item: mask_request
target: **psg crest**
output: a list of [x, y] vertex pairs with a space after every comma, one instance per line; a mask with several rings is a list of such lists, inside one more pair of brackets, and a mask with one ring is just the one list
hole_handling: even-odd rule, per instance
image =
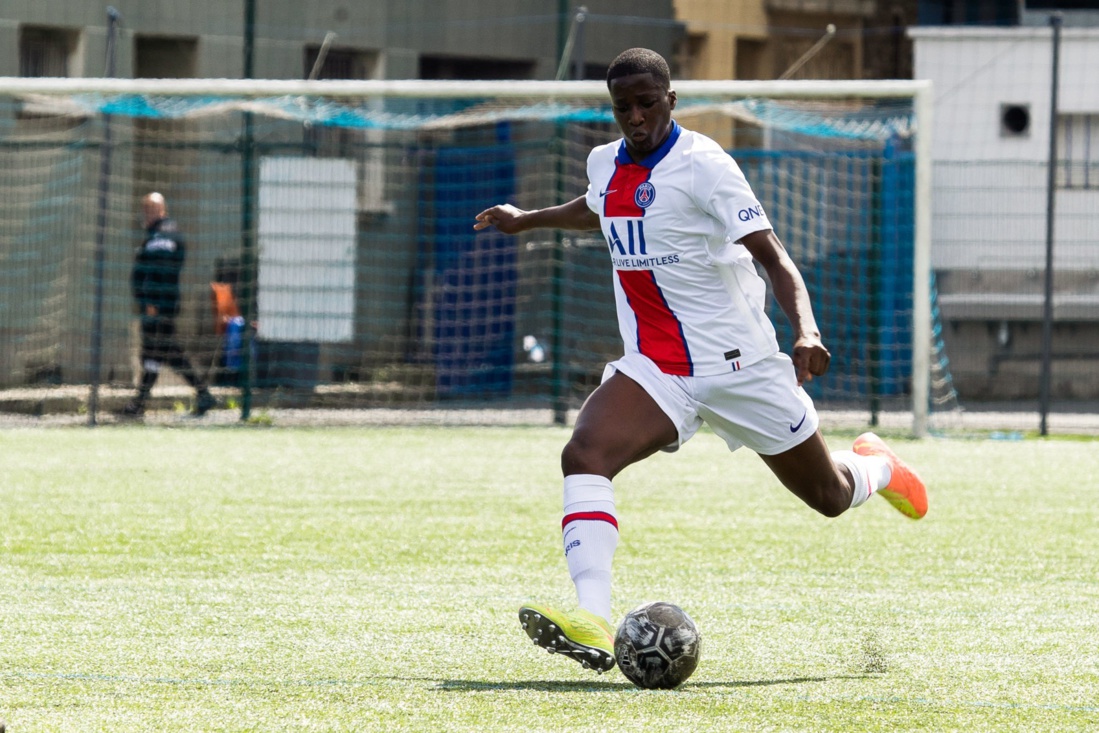
[[637, 186], [635, 193], [635, 204], [642, 209], [649, 207], [655, 199], [655, 188], [650, 182], [646, 181]]

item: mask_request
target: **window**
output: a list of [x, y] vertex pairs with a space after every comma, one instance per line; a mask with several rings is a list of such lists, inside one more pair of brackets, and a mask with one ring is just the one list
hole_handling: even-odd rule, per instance
[[[62, 77], [82, 75], [81, 34], [76, 30], [50, 27], [22, 26], [19, 31], [19, 75], [23, 77]], [[82, 115], [74, 113], [70, 106], [62, 100], [43, 97], [20, 103], [16, 116], [18, 120], [27, 122], [38, 134], [42, 134], [48, 129], [54, 131], [67, 130], [79, 126], [85, 119]]]
[[20, 28], [19, 45], [19, 75], [23, 77], [64, 77], [72, 75], [79, 75], [79, 69], [75, 69], [80, 36], [78, 31], [68, 29], [28, 26]]
[[197, 39], [189, 37], [149, 36], [136, 36], [135, 41], [134, 78], [193, 78], [196, 71]]
[[1058, 187], [1068, 189], [1088, 189], [1099, 190], [1099, 113], [1081, 114], [1061, 114], [1058, 119], [1057, 128], [1058, 159], [1056, 180]]
[[1029, 10], [1099, 10], [1099, 0], [1025, 0], [1024, 5]]
[[[372, 53], [342, 49], [328, 49], [315, 78], [319, 79], [340, 80], [369, 79], [375, 78], [378, 65], [378, 54]], [[305, 48], [305, 60], [304, 77], [308, 78], [316, 63], [320, 53], [321, 45], [310, 45]]]
[[[375, 215], [389, 212], [390, 206], [385, 197], [385, 159], [384, 134], [379, 130], [359, 130], [307, 125], [305, 139], [319, 157], [344, 159], [352, 162], [357, 172], [357, 207], [362, 214]], [[321, 45], [309, 45], [304, 48], [303, 78], [310, 78], [316, 67], [316, 80], [361, 80], [378, 78], [381, 58], [377, 52], [343, 48], [329, 48], [321, 59]], [[383, 109], [384, 100], [369, 100], [365, 103], [374, 108]]]
[[420, 58], [420, 78], [425, 79], [470, 80], [497, 79], [515, 79], [520, 80], [533, 78], [534, 63], [529, 61], [514, 61], [425, 55]]
[[1030, 134], [1031, 117], [1029, 104], [1003, 103], [1000, 108], [1000, 137], [1028, 138]]
[[[200, 175], [197, 160], [200, 154], [196, 149], [177, 145], [179, 141], [192, 139], [202, 123], [193, 119], [136, 118], [132, 123], [134, 138], [132, 165], [135, 194], [140, 195], [153, 190], [162, 191], [169, 199], [173, 213], [185, 221], [194, 220], [199, 212], [188, 207], [196, 205], [184, 198], [174, 198], [173, 191], [195, 190]], [[190, 78], [195, 77], [198, 41], [193, 37], [149, 35], [137, 35], [134, 39], [133, 69], [135, 78]]]

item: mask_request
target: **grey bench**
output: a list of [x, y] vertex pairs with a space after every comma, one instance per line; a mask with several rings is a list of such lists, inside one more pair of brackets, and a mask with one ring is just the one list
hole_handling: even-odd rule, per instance
[[[991, 325], [996, 324], [1009, 336], [1011, 323], [1040, 324], [1044, 317], [1044, 295], [1031, 293], [949, 293], [938, 295], [938, 303], [942, 319], [948, 322], [985, 322]], [[1099, 324], [1099, 293], [1056, 293], [1053, 298], [1053, 324], [1073, 324], [1090, 325]], [[997, 347], [989, 357], [989, 372], [994, 375], [1004, 361], [1038, 361], [1042, 359], [1041, 351], [1015, 351], [1009, 347], [1009, 338], [997, 339]], [[1060, 352], [1055, 350], [1049, 355], [1056, 360], [1099, 360], [1099, 350], [1075, 350]]]
[[[951, 293], [938, 295], [938, 303], [944, 319], [951, 321], [1042, 321], [1045, 297], [1041, 294], [989, 293]], [[1053, 296], [1053, 321], [1058, 322], [1099, 322], [1099, 293], [1058, 293]]]

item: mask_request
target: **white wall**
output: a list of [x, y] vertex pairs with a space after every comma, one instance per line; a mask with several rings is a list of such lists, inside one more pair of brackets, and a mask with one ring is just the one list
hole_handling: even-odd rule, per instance
[[[934, 81], [933, 172], [933, 229], [932, 262], [935, 269], [1044, 269], [1046, 218], [1046, 162], [1049, 153], [1050, 91], [1052, 64], [1052, 33], [1050, 28], [1022, 28], [922, 27], [909, 30], [914, 42], [916, 78]], [[1099, 270], [1099, 190], [1058, 190], [1055, 208], [1055, 268]], [[1059, 97], [1059, 112], [1099, 113], [1099, 28], [1071, 28], [1062, 30]], [[1001, 135], [1001, 104], [1029, 104], [1031, 121], [1028, 135], [1017, 137]]]
[[[934, 158], [947, 160], [1020, 159], [1044, 161], [1048, 153], [1049, 108], [1052, 65], [1052, 36], [1049, 28], [974, 28], [968, 27], [924, 28], [910, 29], [914, 44], [916, 78], [933, 80], [935, 101]], [[1059, 108], [1062, 113], [1083, 112], [1099, 113], [1099, 83], [1094, 79], [1099, 70], [1099, 29], [1063, 29], [1060, 68]], [[1000, 137], [1000, 103], [1030, 103], [1032, 128], [1028, 138]]]
[[351, 341], [353, 334], [356, 233], [357, 179], [355, 162], [341, 159], [264, 157], [260, 165], [258, 236], [259, 253], [258, 290], [259, 337], [270, 340], [321, 342]]

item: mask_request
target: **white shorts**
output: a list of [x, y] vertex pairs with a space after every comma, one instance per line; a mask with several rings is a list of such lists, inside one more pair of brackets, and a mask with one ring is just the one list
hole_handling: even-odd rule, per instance
[[786, 354], [777, 353], [737, 371], [707, 377], [684, 377], [665, 374], [648, 357], [634, 353], [608, 364], [601, 379], [605, 381], [616, 372], [621, 372], [641, 385], [673, 422], [678, 432], [678, 441], [662, 449], [671, 453], [692, 437], [704, 422], [725, 440], [731, 451], [744, 446], [761, 455], [776, 455], [802, 443], [816, 432], [820, 422], [811, 399], [797, 381], [792, 361]]

